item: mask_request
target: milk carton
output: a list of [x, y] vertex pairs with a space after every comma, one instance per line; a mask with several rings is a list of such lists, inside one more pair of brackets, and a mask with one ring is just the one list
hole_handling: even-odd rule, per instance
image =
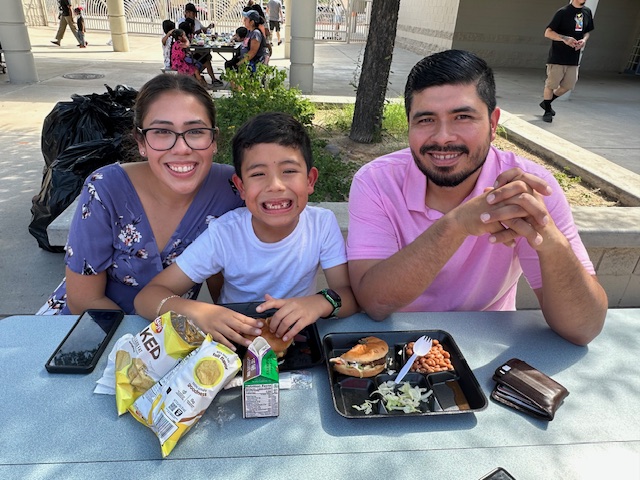
[[250, 418], [279, 416], [279, 378], [277, 358], [267, 341], [261, 337], [256, 337], [248, 348], [243, 361], [243, 418]]

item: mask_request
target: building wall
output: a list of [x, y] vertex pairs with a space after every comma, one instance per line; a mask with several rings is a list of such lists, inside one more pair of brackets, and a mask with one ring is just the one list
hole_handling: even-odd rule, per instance
[[452, 48], [453, 39], [460, 0], [401, 0], [395, 45], [420, 54], [426, 56], [430, 54]]
[[[544, 65], [547, 57], [550, 41], [544, 38], [544, 30], [556, 10], [566, 4], [565, 0], [451, 0], [401, 0], [396, 45], [418, 53], [426, 55], [450, 48], [470, 50], [485, 58], [493, 67], [510, 67], [539, 68]], [[588, 3], [595, 12], [595, 29], [586, 49], [582, 63], [582, 70], [620, 72], [624, 70], [640, 30], [640, 0], [614, 0], [598, 1], [592, 0]]]

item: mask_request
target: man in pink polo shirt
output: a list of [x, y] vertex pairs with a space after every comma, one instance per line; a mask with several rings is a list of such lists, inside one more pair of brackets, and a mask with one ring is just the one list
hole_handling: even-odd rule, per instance
[[523, 273], [537, 296], [546, 321], [555, 332], [575, 344], [587, 344], [601, 332], [607, 308], [606, 294], [596, 279], [594, 269], [576, 229], [568, 203], [554, 177], [542, 167], [508, 152], [502, 152], [491, 146], [501, 111], [496, 107], [495, 84], [492, 71], [484, 61], [470, 52], [450, 50], [423, 58], [411, 71], [405, 89], [405, 105], [409, 126], [409, 148], [379, 158], [362, 167], [353, 179], [349, 203], [350, 220], [347, 247], [351, 283], [358, 302], [372, 318], [381, 320], [395, 311], [449, 311], [514, 310], [518, 278]]

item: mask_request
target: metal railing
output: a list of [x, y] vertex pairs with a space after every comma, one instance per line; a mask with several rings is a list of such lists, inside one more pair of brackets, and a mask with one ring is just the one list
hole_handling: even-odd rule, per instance
[[[365, 42], [368, 33], [372, 0], [317, 0], [315, 40], [322, 41]], [[124, 5], [128, 31], [132, 33], [157, 35], [162, 34], [162, 20], [169, 19], [176, 21], [184, 16], [184, 6], [189, 0], [124, 0]], [[204, 24], [215, 23], [217, 32], [231, 32], [242, 25], [242, 12], [247, 0], [192, 0], [198, 10], [197, 18]], [[28, 25], [56, 25], [58, 21], [58, 0], [23, 0], [25, 15]], [[109, 31], [106, 0], [72, 0], [73, 4], [82, 6], [87, 31], [96, 30]]]

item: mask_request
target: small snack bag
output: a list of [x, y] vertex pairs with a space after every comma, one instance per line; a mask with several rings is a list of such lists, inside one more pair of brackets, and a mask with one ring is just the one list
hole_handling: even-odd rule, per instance
[[122, 337], [117, 341], [115, 347], [115, 369], [116, 401], [118, 414], [122, 415], [133, 402], [173, 368], [178, 362], [201, 344], [205, 335], [187, 317], [171, 312], [167, 312], [153, 321], [144, 329], [135, 336], [129, 334]]
[[201, 417], [224, 385], [238, 373], [241, 367], [241, 362], [238, 356], [225, 346], [212, 341], [211, 335], [207, 335], [201, 347], [191, 353], [150, 389], [137, 399], [129, 409], [130, 413], [139, 421], [152, 429], [160, 441], [163, 457], [167, 456], [173, 449], [179, 440]]

